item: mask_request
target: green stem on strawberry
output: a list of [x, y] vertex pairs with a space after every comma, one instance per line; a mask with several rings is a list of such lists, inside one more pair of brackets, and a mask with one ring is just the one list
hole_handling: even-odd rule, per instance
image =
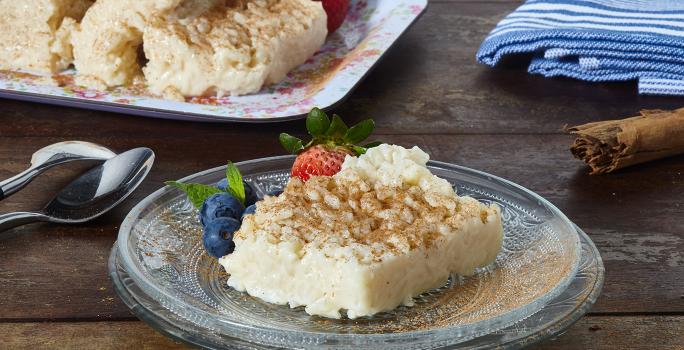
[[357, 144], [367, 139], [374, 130], [375, 124], [372, 119], [366, 119], [351, 127], [346, 125], [339, 115], [333, 114], [332, 121], [324, 111], [318, 108], [313, 108], [308, 115], [306, 119], [306, 126], [308, 133], [313, 137], [308, 143], [304, 144], [302, 140], [286, 133], [281, 133], [279, 139], [283, 147], [291, 154], [298, 154], [307, 149], [313, 146], [322, 145], [332, 148], [345, 148], [357, 156], [365, 153], [370, 148], [380, 145], [381, 142], [373, 142], [360, 146]]
[[290, 153], [297, 155], [292, 169], [291, 174], [306, 182], [311, 176], [331, 176], [340, 171], [346, 155], [358, 156], [364, 154], [370, 148], [378, 146], [381, 142], [373, 142], [362, 145], [357, 145], [369, 137], [375, 126], [373, 119], [366, 119], [351, 127], [347, 126], [341, 118], [335, 113], [331, 120], [326, 113], [318, 108], [313, 108], [306, 118], [306, 128], [312, 139], [305, 144], [302, 140], [286, 133], [280, 134], [279, 140], [285, 149]]

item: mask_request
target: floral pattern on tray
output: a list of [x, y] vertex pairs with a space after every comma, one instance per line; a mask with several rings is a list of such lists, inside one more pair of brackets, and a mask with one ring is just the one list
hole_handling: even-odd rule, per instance
[[305, 63], [289, 73], [285, 80], [275, 85], [267, 87], [257, 94], [243, 96], [201, 97], [188, 98], [183, 102], [165, 100], [151, 94], [144, 85], [140, 84], [103, 91], [88, 89], [75, 85], [73, 77], [75, 73], [73, 69], [51, 77], [16, 71], [0, 71], [0, 95], [11, 98], [19, 95], [42, 102], [64, 104], [79, 102], [80, 107], [119, 111], [146, 116], [161, 112], [163, 117], [178, 119], [228, 121], [257, 121], [289, 119], [303, 115], [316, 106], [329, 107], [346, 97], [388, 49], [427, 7], [427, 0], [405, 0], [401, 1], [375, 0], [352, 0], [349, 13], [343, 26], [329, 37], [321, 50]]

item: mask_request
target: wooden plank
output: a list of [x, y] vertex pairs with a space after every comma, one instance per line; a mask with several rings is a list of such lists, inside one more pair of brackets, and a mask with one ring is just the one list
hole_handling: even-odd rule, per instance
[[[0, 324], [0, 342], [7, 349], [80, 349], [84, 348], [97, 349], [189, 349], [189, 347], [165, 337], [142, 322], [132, 321], [126, 322], [6, 323]], [[606, 317], [585, 317], [556, 339], [548, 340], [530, 348], [538, 350], [591, 349], [644, 349], [681, 350], [684, 345], [684, 316], [619, 317], [608, 316]]]
[[74, 323], [70, 322], [58, 323], [0, 323], [0, 342], [5, 349], [114, 349], [120, 350], [133, 349], [189, 349], [189, 347], [164, 336], [138, 320], [129, 322], [96, 322]]
[[583, 318], [562, 335], [552, 340], [547, 341], [533, 348], [541, 350], [590, 349], [646, 349], [679, 350], [684, 349], [684, 317], [680, 316], [654, 316], [614, 317], [604, 316], [600, 317], [592, 316]]
[[[583, 164], [572, 159], [567, 149], [571, 140], [559, 135], [516, 135], [418, 136], [384, 135], [383, 140], [408, 146], [419, 145], [437, 159], [487, 171], [519, 183], [548, 198], [591, 235], [601, 251], [607, 268], [606, 281], [603, 294], [593, 312], [684, 312], [684, 221], [684, 207], [681, 203], [684, 193], [681, 165], [684, 157], [677, 157], [606, 176], [588, 176]], [[131, 317], [112, 291], [106, 271], [106, 260], [117, 233], [119, 223], [134, 204], [159, 187], [164, 180], [180, 178], [195, 172], [223, 164], [226, 159], [239, 160], [282, 154], [273, 134], [249, 135], [228, 140], [216, 136], [208, 137], [199, 143], [195, 138], [179, 138], [171, 142], [166, 138], [153, 137], [145, 138], [91, 138], [120, 150], [147, 144], [157, 152], [157, 162], [148, 179], [128, 202], [98, 220], [83, 226], [32, 225], [12, 230], [13, 237], [0, 240], [0, 256], [4, 257], [0, 269], [0, 320], [61, 319], [115, 319]], [[0, 212], [37, 209], [76, 172], [65, 169], [51, 172], [38, 179], [24, 191], [0, 203]], [[51, 138], [0, 138], [0, 177], [4, 178], [23, 169], [31, 152], [36, 148], [55, 140]]]
[[[378, 123], [378, 131], [383, 134], [450, 133], [559, 133], [564, 124], [578, 124], [595, 120], [626, 117], [634, 114], [641, 108], [681, 108], [682, 100], [672, 97], [636, 96], [635, 83], [596, 84], [566, 79], [548, 79], [527, 74], [523, 61], [494, 69], [478, 64], [474, 57], [481, 42], [498, 21], [517, 6], [518, 2], [433, 2], [424, 16], [401, 38], [377, 67], [337, 111], [351, 122], [372, 116]], [[65, 138], [136, 136], [156, 135], [174, 140], [191, 136], [215, 135], [229, 136], [300, 131], [301, 122], [264, 125], [221, 125], [168, 121], [4, 100], [0, 100], [0, 136], [55, 136]]]

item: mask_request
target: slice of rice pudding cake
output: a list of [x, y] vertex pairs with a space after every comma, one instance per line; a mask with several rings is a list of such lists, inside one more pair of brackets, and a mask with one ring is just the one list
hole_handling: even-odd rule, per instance
[[290, 180], [283, 194], [258, 202], [256, 213], [245, 217], [242, 227], [235, 235], [236, 251], [218, 260], [230, 275], [228, 285], [271, 303], [305, 306], [306, 313], [340, 319], [342, 310], [346, 310], [348, 318], [356, 318], [394, 309], [400, 305], [412, 305], [414, 297], [426, 291], [444, 285], [451, 274], [470, 275], [478, 268], [492, 263], [501, 249], [503, 236], [500, 210], [496, 205], [488, 206], [472, 198], [457, 196], [449, 182], [431, 174], [426, 165], [428, 155], [416, 147], [411, 149], [390, 145], [382, 145], [357, 158], [347, 156], [341, 172], [332, 177], [313, 177], [305, 183], [295, 177]]

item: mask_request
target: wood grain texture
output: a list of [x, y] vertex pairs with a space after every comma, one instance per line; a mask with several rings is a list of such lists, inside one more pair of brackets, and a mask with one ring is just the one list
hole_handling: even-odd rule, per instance
[[[133, 321], [129, 322], [20, 323], [8, 323], [0, 324], [0, 342], [6, 349], [53, 349], [57, 348], [68, 349], [110, 349], [114, 350], [141, 349], [165, 349], [170, 350], [191, 348], [167, 338], [150, 328], [142, 322]], [[559, 350], [582, 349], [592, 350], [609, 349], [642, 349], [681, 350], [684, 345], [684, 317], [680, 316], [670, 317], [666, 316], [656, 317], [585, 317], [563, 334], [554, 339], [548, 340], [529, 348], [536, 350]]]
[[6, 349], [37, 349], [110, 349], [114, 350], [161, 349], [173, 350], [178, 349], [190, 349], [185, 345], [174, 341], [155, 331], [142, 322], [134, 321], [130, 322], [84, 322], [62, 323], [6, 323], [0, 324], [0, 344]]
[[680, 350], [684, 349], [684, 316], [671, 317], [664, 316], [658, 317], [603, 317], [590, 316], [582, 319], [563, 334], [553, 339], [531, 348], [541, 350], [560, 350], [583, 349], [587, 350], [610, 349], [643, 349]]

